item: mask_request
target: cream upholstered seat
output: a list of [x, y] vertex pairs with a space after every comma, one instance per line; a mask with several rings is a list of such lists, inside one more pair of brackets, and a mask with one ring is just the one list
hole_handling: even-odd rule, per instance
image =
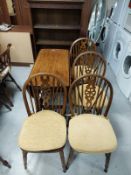
[[94, 69], [87, 65], [75, 65], [73, 68], [72, 72], [73, 71], [72, 75], [73, 73], [73, 78], [76, 79], [82, 76], [88, 74], [86, 72], [87, 68], [89, 72], [90, 70], [90, 74], [93, 74], [94, 73]]
[[[95, 74], [96, 72], [95, 73], [96, 70], [90, 66], [88, 65], [74, 65], [73, 70], [72, 68], [73, 73], [72, 71], [73, 77], [74, 80], [84, 75], [89, 74]], [[102, 68], [103, 70], [102, 71], [104, 72], [104, 67]], [[103, 72], [102, 75], [104, 76]]]
[[64, 117], [57, 113], [53, 111], [48, 110], [44, 110], [35, 114], [34, 114], [26, 119], [24, 123], [23, 127], [20, 134], [19, 140], [19, 144], [20, 148], [21, 148], [28, 151], [46, 151], [58, 149], [64, 146], [66, 142], [66, 122]]
[[97, 116], [90, 114], [82, 114], [71, 119], [69, 125], [69, 142], [72, 148], [78, 152], [92, 153], [108, 153], [112, 152], [116, 149], [117, 145], [117, 141], [112, 127], [109, 120], [102, 116]]

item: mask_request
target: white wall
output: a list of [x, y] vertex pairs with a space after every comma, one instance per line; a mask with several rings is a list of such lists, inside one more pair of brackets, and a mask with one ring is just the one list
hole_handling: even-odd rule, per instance
[[30, 33], [22, 32], [0, 32], [0, 39], [1, 49], [1, 53], [6, 48], [8, 43], [11, 43], [12, 44], [11, 51], [11, 62], [24, 63], [31, 63], [35, 62], [33, 60], [32, 45], [31, 47]]

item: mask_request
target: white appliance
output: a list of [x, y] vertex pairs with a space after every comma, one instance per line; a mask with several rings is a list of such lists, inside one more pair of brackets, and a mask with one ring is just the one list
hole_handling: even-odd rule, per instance
[[112, 8], [112, 12], [110, 18], [113, 22], [123, 27], [124, 23], [125, 23], [125, 19], [127, 15], [127, 13], [129, 2], [131, 0], [116, 0], [116, 1], [113, 6]]
[[116, 28], [118, 29], [117, 32], [115, 39], [114, 37], [114, 42], [112, 43], [113, 49], [112, 48], [110, 58], [109, 60], [110, 66], [112, 69], [116, 77], [120, 68], [120, 64], [124, 56], [124, 54], [127, 48], [127, 46], [130, 36], [126, 31], [119, 27]]
[[99, 39], [100, 49], [102, 53], [104, 52], [105, 44], [106, 39], [108, 34], [109, 23], [109, 19], [107, 18], [105, 21], [103, 28], [101, 32], [100, 38]]
[[113, 45], [114, 41], [118, 28], [118, 26], [109, 19], [108, 24], [107, 36], [106, 37], [104, 43], [103, 55], [104, 55], [107, 61], [108, 63], [111, 58], [111, 52], [113, 48]]
[[117, 82], [121, 90], [126, 97], [131, 101], [131, 34], [130, 36], [130, 42], [128, 42], [128, 46], [125, 53], [121, 63], [120, 66], [120, 67], [117, 78]]

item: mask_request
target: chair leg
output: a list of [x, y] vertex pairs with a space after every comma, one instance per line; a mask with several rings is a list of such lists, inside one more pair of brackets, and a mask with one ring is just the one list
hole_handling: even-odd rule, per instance
[[9, 103], [12, 107], [14, 106], [12, 101], [11, 100], [8, 96], [8, 95], [4, 89], [4, 94], [7, 99]]
[[63, 172], [66, 172], [66, 166], [65, 162], [64, 153], [63, 149], [60, 151], [59, 152], [61, 161], [63, 169]]
[[22, 91], [21, 87], [19, 86], [15, 80], [9, 72], [9, 76], [11, 79], [15, 84], [20, 91]]
[[104, 172], [108, 172], [109, 163], [110, 161], [111, 153], [108, 153], [104, 155], [106, 156], [105, 167]]
[[11, 168], [11, 165], [5, 160], [0, 156], [0, 160], [4, 166], [5, 166], [9, 168]]
[[27, 169], [27, 152], [23, 150], [22, 151], [23, 156], [24, 168]]
[[5, 88], [6, 88], [6, 86], [4, 82], [1, 87], [2, 87], [2, 92], [5, 97], [8, 101], [11, 107], [12, 106], [13, 107], [14, 106], [13, 103], [10, 98], [9, 98]]
[[0, 99], [0, 101], [5, 107], [11, 111], [11, 108], [6, 104], [2, 101]]
[[67, 169], [68, 169], [70, 165], [73, 158], [73, 154], [74, 152], [72, 148], [70, 146], [70, 151], [69, 156], [67, 162], [67, 167], [66, 165]]

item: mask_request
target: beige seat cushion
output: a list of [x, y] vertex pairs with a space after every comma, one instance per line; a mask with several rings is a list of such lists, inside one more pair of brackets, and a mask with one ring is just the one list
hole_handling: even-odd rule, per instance
[[60, 148], [64, 146], [66, 141], [66, 122], [64, 117], [57, 113], [53, 111], [47, 110], [45, 110], [34, 114], [26, 119], [24, 123], [23, 127], [20, 133], [19, 140], [19, 145], [23, 150], [32, 151], [43, 151], [54, 150]]
[[72, 78], [76, 79], [84, 75], [88, 75], [87, 74], [86, 70], [88, 70], [89, 74], [93, 74], [94, 73], [94, 69], [93, 69], [90, 67], [86, 65], [76, 65], [78, 66], [74, 66], [74, 70], [73, 71], [74, 77]]
[[90, 114], [81, 114], [83, 115], [76, 116], [70, 120], [69, 125], [69, 142], [72, 148], [77, 151], [79, 152], [90, 153], [109, 153], [115, 150], [117, 146], [117, 142], [116, 137], [114, 133], [113, 129], [108, 119], [107, 119], [102, 116], [97, 116]]
[[[75, 93], [76, 94], [75, 97], [76, 98], [74, 104], [77, 105], [81, 106], [81, 105], [86, 107], [89, 104], [93, 106], [96, 100], [97, 100], [97, 103], [95, 105], [97, 109], [100, 109], [102, 106], [105, 107], [108, 105], [108, 99], [107, 97], [105, 98], [105, 92], [103, 91], [102, 95], [102, 99], [98, 94], [98, 89], [100, 94], [101, 91], [103, 90], [97, 86], [95, 86], [95, 89], [88, 89], [89, 93], [89, 97], [91, 94], [90, 102], [87, 97], [86, 99], [86, 95], [88, 95], [86, 91], [86, 88], [87, 84], [85, 84], [82, 86], [83, 85], [78, 86], [78, 89], [76, 86]], [[104, 97], [105, 99], [104, 104], [103, 106], [103, 103]], [[82, 97], [80, 98], [84, 100], [81, 100], [80, 101], [79, 97]], [[83, 96], [82, 94], [83, 92]]]
[[1, 72], [0, 73], [0, 80], [2, 80], [7, 74], [10, 70], [10, 67], [8, 66]]

